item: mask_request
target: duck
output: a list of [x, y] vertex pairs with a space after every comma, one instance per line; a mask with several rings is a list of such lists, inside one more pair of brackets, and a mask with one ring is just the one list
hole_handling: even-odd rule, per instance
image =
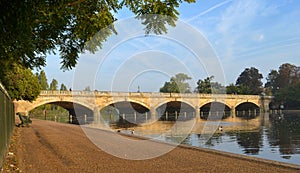
[[218, 129], [219, 131], [223, 131], [223, 127], [221, 126], [219, 126]]

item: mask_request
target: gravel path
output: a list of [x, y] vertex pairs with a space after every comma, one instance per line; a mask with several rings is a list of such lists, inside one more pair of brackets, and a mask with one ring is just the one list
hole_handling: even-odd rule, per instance
[[[229, 172], [246, 172], [253, 173], [257, 172], [261, 173], [268, 172], [277, 173], [290, 172], [300, 172], [300, 168], [296, 169], [282, 165], [277, 165], [267, 162], [262, 162], [259, 160], [241, 158], [218, 152], [213, 152], [205, 150], [185, 147], [178, 147], [171, 151], [161, 156], [145, 160], [129, 160], [116, 157], [107, 153], [100, 149], [87, 138], [80, 126], [66, 124], [62, 124], [48, 121], [38, 120], [33, 120], [33, 124], [28, 128], [25, 127], [16, 129], [19, 136], [15, 141], [16, 149], [15, 154], [20, 172], [31, 173], [37, 172], [40, 173], [47, 172], [51, 173], [58, 172], [89, 172], [93, 173], [98, 172], [172, 172], [220, 172], [224, 173]], [[152, 142], [144, 145], [147, 152], [156, 152], [156, 146], [169, 146], [166, 144]], [[104, 136], [112, 133], [99, 130], [88, 129], [94, 132]], [[108, 143], [113, 148], [119, 149], [120, 143]], [[133, 139], [137, 141], [141, 139]]]

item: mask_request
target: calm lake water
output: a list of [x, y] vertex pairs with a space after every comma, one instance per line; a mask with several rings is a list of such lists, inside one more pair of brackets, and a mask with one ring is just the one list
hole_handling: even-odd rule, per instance
[[[267, 115], [258, 124], [257, 128], [249, 130], [247, 128], [243, 129], [225, 131], [226, 127], [234, 126], [236, 123], [222, 122], [219, 125], [223, 126], [224, 130], [218, 130], [213, 134], [197, 134], [197, 130], [187, 136], [183, 136], [182, 144], [219, 150], [239, 154], [272, 160], [300, 165], [300, 114], [298, 115], [284, 115], [284, 117], [275, 117]], [[144, 133], [146, 129], [140, 129], [135, 129], [136, 134], [149, 137], [168, 142], [177, 142], [175, 137], [167, 133], [155, 133], [155, 131]]]

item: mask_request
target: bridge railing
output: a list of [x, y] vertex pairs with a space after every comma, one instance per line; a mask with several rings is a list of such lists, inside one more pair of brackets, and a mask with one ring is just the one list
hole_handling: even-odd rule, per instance
[[3, 162], [4, 162], [7, 151], [10, 143], [10, 139], [12, 134], [15, 123], [14, 109], [14, 105], [8, 94], [0, 82], [0, 171], [2, 168]]
[[[115, 96], [140, 97], [163, 97], [168, 98], [173, 97], [186, 98], [184, 97], [192, 98], [190, 97], [202, 98], [206, 98], [227, 99], [231, 98], [238, 99], [257, 99], [261, 97], [260, 95], [245, 95], [225, 94], [211, 94], [191, 93], [170, 93], [150, 92], [120, 92], [100, 91], [64, 91], [54, 90], [56, 91], [48, 90], [44, 90], [39, 94], [42, 96], [47, 95], [47, 96], [51, 95], [56, 96], [62, 95], [83, 96], [96, 96], [94, 97], [101, 96], [107, 96], [107, 95], [111, 96]], [[271, 96], [263, 96], [267, 98]]]

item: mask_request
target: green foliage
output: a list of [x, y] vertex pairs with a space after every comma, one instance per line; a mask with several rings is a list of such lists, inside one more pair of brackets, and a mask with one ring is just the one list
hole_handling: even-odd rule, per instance
[[51, 81], [49, 89], [52, 90], [58, 90], [58, 83], [56, 79], [52, 79], [52, 83]]
[[286, 108], [291, 109], [300, 109], [300, 100], [299, 102], [300, 97], [299, 92], [300, 94], [300, 67], [297, 66], [292, 64], [287, 63], [284, 63], [279, 67], [278, 71], [274, 70], [271, 70], [267, 78], [267, 82], [265, 85], [265, 91], [270, 93], [270, 94], [275, 96], [274, 100], [273, 105], [278, 108], [280, 104], [285, 104]]
[[267, 78], [266, 79], [267, 81], [265, 85], [265, 88], [271, 92], [273, 94], [275, 93], [277, 88], [279, 87], [277, 83], [277, 79], [279, 74], [278, 73], [276, 70], [271, 70], [271, 72], [269, 73]]
[[211, 86], [211, 82], [213, 78], [213, 76], [210, 76], [203, 80], [199, 79], [197, 83], [197, 87], [196, 87], [195, 91], [199, 93], [212, 93]]
[[237, 94], [248, 95], [256, 95], [260, 94], [262, 90], [260, 89], [256, 89], [259, 91], [257, 92], [253, 91], [253, 89], [249, 88], [251, 87], [245, 84], [241, 84], [237, 86], [238, 91]]
[[43, 69], [37, 76], [38, 76], [38, 80], [41, 87], [41, 90], [48, 90], [49, 87], [46, 75]]
[[[270, 85], [273, 89], [274, 88], [273, 92], [275, 95], [277, 91], [281, 90], [294, 85], [300, 82], [300, 67], [295, 66], [297, 65], [288, 64], [290, 63], [285, 63], [280, 66], [276, 76], [274, 76], [272, 83], [270, 81]], [[274, 70], [270, 72], [276, 73], [276, 71]]]
[[[44, 66], [46, 54], [53, 53], [58, 49], [61, 59], [62, 69], [67, 70], [73, 68], [76, 64], [80, 53], [86, 51], [94, 52], [99, 49], [109, 36], [116, 32], [112, 23], [117, 20], [114, 16], [122, 7], [126, 6], [140, 19], [145, 26], [146, 35], [151, 32], [158, 34], [167, 32], [166, 25], [174, 26], [179, 14], [177, 10], [181, 2], [195, 2], [195, 0], [167, 0], [163, 1], [157, 0], [108, 0], [104, 1], [94, 0], [86, 1], [80, 0], [50, 1], [40, 0], [26, 1], [22, 0], [16, 1], [2, 1], [0, 3], [0, 10], [2, 13], [0, 17], [0, 61], [13, 62], [20, 64], [28, 68], [39, 67]], [[159, 14], [170, 17], [157, 18], [155, 15], [148, 17], [142, 16], [146, 14]]]
[[40, 89], [41, 89], [37, 78], [32, 72], [32, 71], [22, 66], [15, 64], [11, 64], [10, 68], [6, 68], [6, 70], [4, 74], [0, 76], [0, 78], [3, 84], [6, 88], [9, 94], [12, 99], [34, 101], [40, 93]]
[[[146, 27], [145, 28], [146, 34], [153, 33], [158, 34], [162, 34], [167, 32], [167, 30], [166, 23], [167, 25], [175, 27], [175, 23], [178, 18], [179, 13], [177, 9], [182, 1], [182, 0], [167, 0], [163, 1], [157, 0], [127, 0], [123, 1], [124, 5], [130, 9], [133, 13], [137, 15], [137, 17], [136, 18], [141, 20], [142, 22]], [[195, 2], [195, 0], [183, 0], [185, 1], [189, 3]]]
[[[52, 104], [47, 104], [38, 107], [34, 109], [29, 112], [30, 117], [39, 119], [43, 119], [55, 121], [55, 120], [58, 122], [67, 123], [69, 120], [69, 112], [65, 109], [59, 106]], [[44, 111], [45, 109], [46, 111], [46, 116], [45, 118]]]
[[104, 107], [104, 108], [100, 110], [100, 114], [103, 120], [111, 123], [114, 122], [118, 121], [120, 119], [119, 114], [119, 112], [115, 107], [111, 106], [108, 106]]
[[212, 81], [214, 77], [215, 76], [210, 76], [203, 80], [199, 79], [197, 83], [197, 88], [196, 86], [195, 92], [200, 93], [209, 94], [213, 93], [214, 94], [218, 94], [225, 93], [225, 87], [220, 84], [221, 83], [216, 82], [212, 82]]
[[283, 103], [285, 104], [287, 109], [300, 109], [300, 82], [298, 83], [280, 90], [275, 94], [275, 101], [278, 103]]
[[292, 64], [286, 63], [280, 66], [278, 71], [274, 70], [270, 70], [272, 71], [268, 74], [267, 80], [267, 84], [266, 82], [265, 87], [268, 91], [269, 89], [274, 96], [278, 90], [279, 92], [280, 90], [293, 85], [299, 82], [300, 82], [300, 67], [298, 67]]
[[160, 87], [160, 92], [169, 93], [190, 93], [190, 86], [186, 81], [190, 80], [192, 78], [187, 75], [182, 73], [178, 73], [173, 77], [171, 77], [170, 82], [165, 82], [164, 86], [161, 89]]
[[300, 88], [299, 90], [300, 82], [300, 67], [297, 66], [292, 64], [287, 63], [283, 63], [279, 68], [278, 71], [272, 69], [267, 78], [267, 82], [265, 86], [265, 90], [271, 92], [271, 94], [275, 96], [274, 102], [273, 104], [277, 106], [283, 103], [285, 104], [287, 108], [295, 108], [299, 109], [300, 107], [299, 97]]
[[160, 88], [160, 92], [167, 93], [180, 93], [179, 89], [176, 83], [172, 82], [165, 82], [164, 86]]
[[232, 82], [230, 85], [226, 86], [226, 93], [229, 94], [238, 94], [239, 92], [239, 90], [237, 86], [235, 86]]
[[251, 94], [255, 95], [259, 94], [263, 91], [262, 87], [262, 83], [261, 79], [263, 78], [262, 74], [259, 73], [258, 69], [257, 69], [253, 67], [249, 68], [246, 68], [239, 76], [236, 82], [236, 86], [240, 87], [239, 88], [239, 93], [242, 94]]
[[290, 63], [285, 63], [280, 66], [278, 71], [278, 75], [275, 80], [275, 86], [276, 84], [279, 89], [281, 88], [282, 89], [291, 86], [300, 82], [300, 67], [295, 66], [297, 65], [288, 64]]
[[67, 87], [62, 83], [60, 89], [60, 91], [67, 91]]

